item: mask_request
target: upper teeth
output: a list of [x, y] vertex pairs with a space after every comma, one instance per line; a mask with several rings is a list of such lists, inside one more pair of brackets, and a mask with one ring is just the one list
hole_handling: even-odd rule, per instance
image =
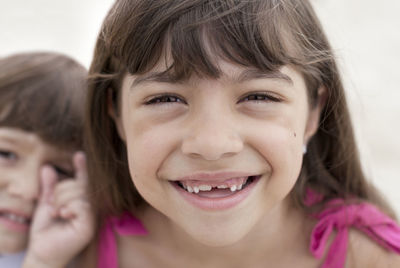
[[[187, 190], [188, 192], [193, 193], [198, 193], [201, 191], [211, 191], [213, 187], [209, 185], [190, 186], [185, 186], [187, 185], [182, 184], [183, 188]], [[225, 185], [220, 185], [216, 186], [216, 188], [221, 189], [225, 189], [229, 188], [230, 190], [230, 191], [234, 192], [238, 190], [241, 190], [244, 184], [244, 183], [242, 184], [229, 186]]]
[[199, 188], [199, 190], [204, 191], [209, 191], [213, 188], [211, 186], [207, 185], [200, 185]]
[[2, 214], [5, 216], [5, 217], [13, 221], [20, 223], [27, 223], [28, 220], [24, 217], [17, 215], [9, 213]]

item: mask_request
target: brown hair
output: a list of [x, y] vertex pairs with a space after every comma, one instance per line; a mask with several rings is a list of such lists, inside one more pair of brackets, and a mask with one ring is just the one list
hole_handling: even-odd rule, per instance
[[307, 85], [310, 104], [315, 106], [318, 88], [325, 86], [328, 94], [326, 104], [321, 114], [320, 127], [308, 145], [308, 153], [305, 155], [301, 174], [291, 194], [296, 204], [306, 210], [309, 209], [303, 203], [306, 189], [310, 187], [319, 191], [324, 195], [326, 200], [337, 197], [355, 197], [375, 203], [387, 209], [372, 186], [368, 184], [361, 169], [359, 158], [343, 87], [332, 50], [310, 3], [305, 0], [249, 0], [245, 1], [225, 0], [175, 0], [171, 1], [137, 0], [117, 0], [105, 20], [98, 39], [91, 68], [87, 110], [87, 125], [88, 149], [92, 157], [88, 163], [94, 204], [107, 203], [102, 207], [96, 206], [100, 215], [115, 214], [131, 210], [143, 201], [135, 190], [128, 171], [125, 145], [119, 137], [114, 124], [108, 113], [108, 92], [112, 92], [113, 103], [117, 108], [121, 80], [125, 74], [142, 74], [151, 70], [167, 54], [171, 59], [167, 68], [159, 76], [174, 81], [187, 79], [193, 74], [217, 79], [221, 73], [216, 60], [224, 60], [238, 65], [257, 69], [267, 73], [277, 70], [285, 65], [293, 66], [302, 73]]
[[58, 147], [71, 150], [82, 148], [83, 144], [83, 110], [86, 92], [86, 83], [87, 71], [83, 66], [66, 56], [54, 53], [35, 52], [37, 53], [21, 53], [0, 59], [0, 126], [12, 127], [35, 133], [43, 140]]

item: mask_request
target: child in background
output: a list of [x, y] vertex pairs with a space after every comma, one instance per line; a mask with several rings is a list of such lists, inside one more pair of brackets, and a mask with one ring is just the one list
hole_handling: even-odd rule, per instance
[[331, 48], [309, 1], [287, 0], [253, 0], [245, 1], [199, 0], [183, 1], [117, 0], [104, 22], [97, 44], [91, 68], [87, 111], [88, 169], [92, 201], [101, 220], [98, 237], [87, 252], [84, 267], [219, 267], [400, 267], [400, 227], [389, 216], [391, 211], [362, 172], [342, 83]]
[[0, 59], [0, 256], [0, 267], [22, 267], [28, 267], [52, 268], [63, 267], [88, 244], [93, 234], [93, 220], [86, 194], [86, 167], [82, 136], [83, 110], [86, 92], [86, 78], [87, 72], [84, 67], [68, 57], [53, 53], [23, 53]]

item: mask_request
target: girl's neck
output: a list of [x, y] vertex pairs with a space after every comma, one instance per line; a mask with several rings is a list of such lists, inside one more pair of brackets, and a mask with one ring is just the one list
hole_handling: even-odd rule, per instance
[[165, 255], [177, 256], [189, 259], [202, 261], [207, 260], [207, 262], [216, 264], [222, 260], [225, 267], [236, 267], [242, 260], [244, 265], [249, 265], [249, 261], [254, 262], [253, 268], [257, 266], [257, 263], [265, 265], [265, 261], [279, 261], [280, 258], [289, 258], [287, 252], [290, 251], [290, 258], [298, 258], [302, 256], [307, 256], [307, 250], [309, 235], [312, 226], [303, 212], [290, 206], [287, 199], [280, 207], [276, 207], [259, 222], [248, 234], [235, 244], [229, 246], [219, 247], [209, 247], [198, 242], [188, 235], [188, 234], [162, 214], [151, 208], [144, 211], [139, 217], [150, 233], [147, 238], [158, 244], [163, 243], [163, 247], [175, 252], [171, 252]]

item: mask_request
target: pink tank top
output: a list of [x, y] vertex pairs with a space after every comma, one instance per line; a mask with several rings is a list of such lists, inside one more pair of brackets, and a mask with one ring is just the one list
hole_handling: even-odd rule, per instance
[[106, 222], [100, 233], [100, 238], [98, 249], [98, 259], [97, 268], [118, 268], [118, 263], [117, 246], [115, 236], [115, 232], [119, 235], [129, 235], [138, 236], [147, 234], [146, 230], [140, 221], [128, 213], [126, 213], [120, 217], [110, 217]]
[[[374, 206], [368, 203], [352, 204], [347, 204], [341, 199], [335, 199], [330, 201], [325, 209], [317, 214], [311, 216], [319, 220], [311, 232], [310, 249], [311, 254], [316, 258], [322, 258], [329, 237], [334, 230], [337, 232], [321, 268], [343, 268], [345, 264], [348, 241], [348, 236], [349, 228], [353, 227], [363, 232], [385, 248], [400, 254], [400, 227], [390, 218], [381, 212]], [[98, 252], [98, 268], [118, 268], [117, 247], [115, 237], [115, 232], [119, 235], [129, 235], [138, 236], [147, 234], [146, 230], [139, 220], [135, 218], [126, 212], [121, 218], [112, 217], [108, 219], [101, 231]], [[307, 193], [306, 204], [311, 205], [320, 200], [319, 196], [310, 191]]]

